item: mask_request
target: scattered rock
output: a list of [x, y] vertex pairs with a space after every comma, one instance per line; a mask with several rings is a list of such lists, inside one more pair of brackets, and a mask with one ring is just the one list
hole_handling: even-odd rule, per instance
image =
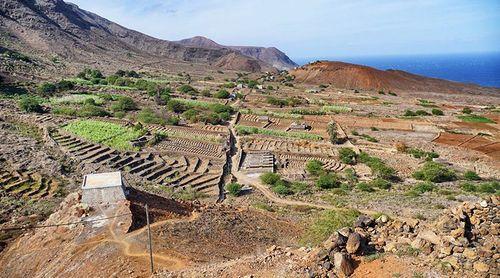
[[339, 274], [343, 274], [345, 276], [349, 276], [354, 272], [354, 268], [352, 263], [349, 257], [345, 254], [339, 252], [334, 254], [334, 263], [335, 267], [339, 272]]
[[362, 238], [359, 233], [355, 232], [354, 232], [349, 235], [346, 245], [346, 249], [348, 253], [353, 254], [357, 252], [360, 248], [362, 242]]

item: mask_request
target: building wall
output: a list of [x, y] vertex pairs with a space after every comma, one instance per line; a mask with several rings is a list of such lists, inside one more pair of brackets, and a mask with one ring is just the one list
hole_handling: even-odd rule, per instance
[[100, 188], [90, 189], [83, 189], [82, 196], [82, 202], [87, 204], [91, 206], [101, 204], [108, 204], [115, 203], [122, 200], [126, 200], [125, 194], [123, 188], [119, 186], [113, 187]]

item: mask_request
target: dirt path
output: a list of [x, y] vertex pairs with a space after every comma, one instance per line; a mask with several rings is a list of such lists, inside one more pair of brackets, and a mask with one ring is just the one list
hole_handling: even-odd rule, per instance
[[[142, 258], [147, 261], [149, 261], [149, 252], [146, 245], [142, 246], [137, 246], [139, 242], [136, 238], [147, 231], [147, 226], [127, 234], [119, 235], [116, 231], [122, 229], [116, 224], [117, 217], [110, 224], [108, 229], [111, 239], [105, 239], [102, 241], [112, 242], [120, 245], [122, 252], [125, 256]], [[190, 264], [189, 260], [182, 258], [182, 255], [178, 254], [166, 254], [164, 249], [162, 254], [156, 253], [153, 246], [153, 257], [154, 265], [159, 265], [169, 270], [179, 270], [185, 268]], [[167, 224], [183, 222], [189, 222], [193, 221], [199, 217], [198, 213], [193, 212], [191, 216], [187, 218], [175, 219], [169, 219], [156, 222], [150, 225], [151, 229]], [[141, 249], [138, 251], [133, 249]], [[117, 212], [114, 214], [118, 214], [118, 210]]]

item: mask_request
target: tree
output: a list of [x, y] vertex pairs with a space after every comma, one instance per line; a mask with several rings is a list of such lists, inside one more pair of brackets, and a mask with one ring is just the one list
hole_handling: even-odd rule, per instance
[[129, 97], [120, 97], [116, 103], [111, 106], [113, 107], [111, 107], [113, 111], [125, 111], [136, 110], [137, 108], [137, 106], [133, 99]]
[[181, 113], [187, 110], [187, 107], [181, 102], [177, 100], [173, 99], [172, 99], [168, 101], [167, 105], [167, 109], [175, 113]]
[[324, 173], [323, 164], [321, 161], [317, 160], [311, 160], [307, 162], [306, 167], [306, 171], [310, 174], [314, 176], [318, 176], [323, 173]]
[[335, 122], [329, 122], [327, 126], [327, 132], [329, 136], [331, 144], [337, 144], [341, 143], [341, 141], [338, 137], [338, 135], [337, 126]]
[[225, 188], [229, 193], [231, 195], [237, 197], [235, 196], [239, 196], [240, 193], [243, 186], [241, 184], [237, 183], [230, 183], [226, 185]]
[[43, 111], [43, 109], [41, 105], [41, 101], [34, 97], [28, 96], [27, 96], [20, 99], [19, 104], [20, 109], [21, 109], [26, 112], [33, 112], [42, 113]]

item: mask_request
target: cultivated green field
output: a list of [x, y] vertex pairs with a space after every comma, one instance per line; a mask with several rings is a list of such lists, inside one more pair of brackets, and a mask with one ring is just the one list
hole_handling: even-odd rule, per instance
[[72, 95], [67, 95], [60, 97], [55, 97], [50, 99], [50, 102], [54, 104], [81, 104], [85, 103], [85, 101], [89, 99], [93, 99], [97, 105], [100, 105], [104, 103], [104, 99], [98, 96], [89, 94], [70, 94]]
[[127, 128], [117, 124], [93, 120], [79, 120], [70, 123], [63, 128], [65, 130], [90, 141], [97, 143], [103, 144], [118, 150], [131, 150], [135, 149], [131, 146], [130, 141], [139, 137], [143, 134], [143, 130], [134, 130], [131, 128]]

